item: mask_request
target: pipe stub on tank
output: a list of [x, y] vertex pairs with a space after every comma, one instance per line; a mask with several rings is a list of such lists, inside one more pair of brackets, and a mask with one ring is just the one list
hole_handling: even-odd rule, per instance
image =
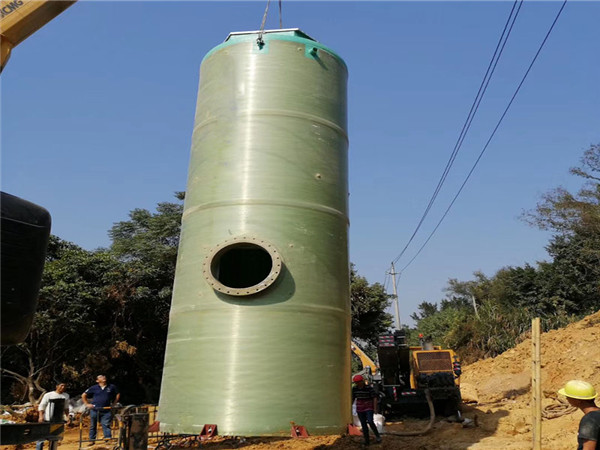
[[252, 237], [237, 237], [225, 241], [215, 247], [205, 258], [203, 264], [203, 274], [206, 280], [213, 289], [224, 294], [235, 296], [246, 296], [258, 293], [266, 289], [273, 284], [281, 272], [282, 264], [281, 257], [273, 245], [261, 239]]

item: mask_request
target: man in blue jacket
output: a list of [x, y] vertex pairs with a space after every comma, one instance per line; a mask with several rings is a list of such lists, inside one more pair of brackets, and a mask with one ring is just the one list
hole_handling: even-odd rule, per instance
[[97, 422], [100, 421], [105, 439], [109, 439], [112, 437], [111, 432], [112, 413], [110, 408], [119, 401], [120, 395], [116, 386], [112, 384], [107, 384], [107, 379], [105, 375], [98, 375], [96, 379], [97, 385], [92, 386], [85, 391], [82, 395], [82, 399], [86, 406], [90, 411], [91, 422], [89, 433], [89, 439], [92, 441], [96, 440], [97, 428]]

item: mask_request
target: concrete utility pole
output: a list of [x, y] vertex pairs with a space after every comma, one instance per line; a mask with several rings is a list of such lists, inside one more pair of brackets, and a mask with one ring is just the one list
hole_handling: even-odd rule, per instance
[[394, 298], [395, 309], [396, 329], [399, 330], [401, 329], [400, 313], [399, 312], [398, 297], [396, 283], [396, 275], [399, 274], [395, 272], [395, 267], [393, 261], [391, 264], [391, 272], [388, 273], [392, 276], [392, 278]]

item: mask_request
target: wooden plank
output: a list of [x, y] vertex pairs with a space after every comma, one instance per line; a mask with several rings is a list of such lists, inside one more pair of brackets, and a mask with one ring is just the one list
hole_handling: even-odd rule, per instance
[[533, 450], [541, 450], [542, 422], [541, 423], [542, 401], [541, 376], [541, 343], [540, 318], [534, 318], [532, 322], [532, 406], [533, 443]]

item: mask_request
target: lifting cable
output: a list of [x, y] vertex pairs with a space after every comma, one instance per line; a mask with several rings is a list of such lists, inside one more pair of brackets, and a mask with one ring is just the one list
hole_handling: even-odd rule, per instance
[[267, 0], [267, 3], [266, 8], [264, 12], [261, 24], [257, 41], [257, 44], [260, 46], [264, 45], [263, 35], [264, 33], [264, 29], [267, 17], [270, 4], [270, 0]]
[[[259, 34], [257, 39], [257, 43], [260, 47], [264, 45], [263, 34], [264, 36], [264, 30], [268, 14], [270, 4], [270, 0], [267, 0], [267, 4], [263, 16], [259, 31]], [[279, 24], [281, 30], [283, 28], [282, 21], [282, 0], [278, 0], [279, 8]]]
[[515, 99], [526, 79], [549, 37], [563, 10], [568, 0], [564, 0], [562, 5], [532, 60], [504, 111], [487, 141], [475, 162], [450, 204], [433, 230], [418, 251], [413, 257], [400, 271], [401, 272], [405, 270], [416, 258], [421, 252], [435, 233], [447, 215], [468, 181], [488, 147], [513, 103]]
[[280, 0], [278, 1], [279, 7], [279, 23], [280, 29], [283, 29], [282, 18], [282, 0]]
[[468, 132], [482, 100], [486, 92], [491, 79], [502, 54], [522, 5], [523, 1], [515, 0], [493, 54], [474, 100], [449, 159], [437, 185], [422, 216], [409, 240], [401, 252], [393, 261], [395, 263], [402, 257], [423, 223], [434, 203], [444, 183]]

